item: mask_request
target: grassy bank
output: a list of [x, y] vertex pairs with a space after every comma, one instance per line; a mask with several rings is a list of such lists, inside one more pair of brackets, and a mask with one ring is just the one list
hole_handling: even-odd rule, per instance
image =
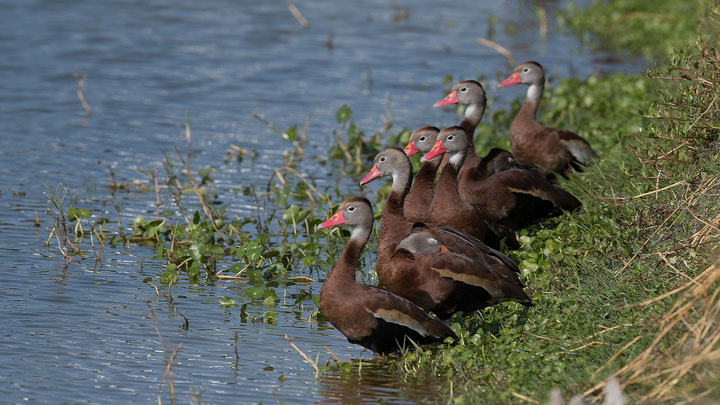
[[[718, 47], [700, 41], [696, 47], [674, 53], [669, 64], [646, 76], [592, 77], [585, 81], [570, 79], [555, 84], [544, 100], [543, 123], [574, 129], [592, 143], [601, 157], [588, 170], [560, 184], [583, 200], [584, 211], [565, 215], [522, 233], [523, 248], [511, 254], [520, 264], [536, 305], [528, 311], [512, 303], [457, 320], [454, 326], [461, 338], [460, 345], [440, 350], [412, 352], [389, 364], [407, 378], [417, 373], [435, 373], [447, 376], [446, 388], [456, 403], [491, 403], [546, 402], [551, 388], [560, 386], [565, 397], [581, 393], [597, 400], [606, 376], [616, 374], [633, 402], [651, 403], [679, 401], [695, 397], [719, 401], [720, 319], [718, 243], [720, 239], [720, 104]], [[505, 131], [512, 114], [501, 113], [488, 120], [480, 135]]]
[[694, 42], [700, 32], [712, 28], [697, 24], [701, 19], [708, 15], [711, 10], [711, 2], [703, 0], [665, 1], [629, 0], [592, 0], [590, 7], [577, 7], [570, 1], [566, 10], [557, 16], [561, 25], [568, 27], [592, 46], [605, 49], [619, 50], [633, 56], [642, 55], [651, 59], [664, 59], [676, 49], [684, 47]]

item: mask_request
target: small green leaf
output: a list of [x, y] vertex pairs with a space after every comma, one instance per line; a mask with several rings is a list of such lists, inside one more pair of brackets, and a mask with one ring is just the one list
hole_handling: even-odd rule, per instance
[[347, 105], [345, 104], [339, 108], [336, 114], [336, 116], [338, 123], [343, 123], [349, 120], [351, 116], [352, 112], [351, 108]]
[[286, 133], [291, 141], [295, 140], [297, 136], [297, 128], [294, 124], [293, 126], [291, 126], [287, 129]]
[[235, 306], [236, 304], [235, 300], [230, 297], [224, 296], [218, 300], [218, 301], [221, 306]]
[[246, 295], [251, 299], [255, 299], [263, 297], [264, 289], [265, 288], [259, 287], [250, 287], [245, 290]]
[[276, 323], [277, 319], [277, 312], [275, 311], [268, 310], [263, 313], [263, 322], [268, 323]]
[[193, 260], [197, 261], [201, 261], [202, 258], [206, 250], [206, 245], [200, 242], [196, 242], [191, 245], [191, 246], [189, 250], [189, 254]]
[[67, 215], [68, 220], [73, 221], [74, 221], [78, 219], [78, 209], [74, 207], [70, 207], [72, 208], [69, 208], [66, 215]]
[[145, 224], [146, 222], [145, 218], [142, 216], [139, 215], [135, 217], [133, 221], [133, 226], [134, 228], [138, 228], [140, 226]]
[[297, 219], [299, 213], [300, 213], [301, 209], [299, 206], [295, 205], [291, 205], [291, 206], [287, 208], [283, 211], [282, 218], [283, 222], [288, 223], [293, 223], [294, 218], [296, 223], [299, 222]]

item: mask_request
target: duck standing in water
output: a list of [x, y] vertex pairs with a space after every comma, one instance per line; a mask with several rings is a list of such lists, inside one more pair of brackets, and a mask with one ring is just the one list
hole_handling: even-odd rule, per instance
[[386, 354], [394, 352], [411, 345], [410, 341], [420, 344], [441, 343], [448, 337], [457, 338], [451, 329], [442, 322], [428, 315], [410, 301], [383, 289], [358, 283], [355, 276], [361, 253], [371, 233], [373, 222], [373, 212], [369, 201], [364, 198], [353, 198], [343, 202], [338, 212], [319, 226], [325, 228], [346, 224], [352, 227], [351, 237], [321, 288], [319, 302], [323, 316], [341, 332], [352, 343], [358, 344], [380, 354]]

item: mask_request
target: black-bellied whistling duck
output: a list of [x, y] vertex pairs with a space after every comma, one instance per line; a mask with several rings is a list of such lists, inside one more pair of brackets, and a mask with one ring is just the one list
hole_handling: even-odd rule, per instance
[[536, 170], [535, 166], [519, 163], [509, 151], [497, 147], [491, 149], [480, 161], [476, 167], [474, 175], [476, 179], [481, 179], [502, 171], [517, 168], [529, 170]]
[[449, 252], [446, 246], [442, 245], [442, 243], [429, 232], [423, 230], [419, 230], [415, 232], [411, 231], [400, 243], [398, 243], [395, 249], [396, 253], [399, 249], [404, 249], [411, 253], [430, 253]]
[[328, 220], [319, 226], [325, 228], [346, 224], [352, 227], [352, 233], [350, 239], [340, 255], [320, 290], [319, 303], [324, 317], [346, 336], [349, 342], [361, 345], [378, 353], [385, 354], [394, 352], [410, 345], [409, 339], [418, 344], [441, 343], [448, 337], [457, 338], [450, 328], [440, 321], [428, 315], [410, 301], [381, 288], [360, 284], [356, 280], [355, 275], [361, 253], [371, 233], [373, 222], [373, 212], [369, 201], [364, 198], [353, 198], [343, 202], [337, 212]]
[[[435, 176], [442, 159], [438, 158], [424, 161], [421, 167], [415, 175], [411, 188], [405, 200], [403, 210], [406, 219], [411, 222], [427, 222], [430, 206], [432, 202], [434, 189]], [[437, 127], [429, 126], [418, 129], [413, 132], [407, 145], [404, 149], [405, 154], [409, 157], [417, 153], [427, 153], [432, 147], [440, 130]]]
[[[450, 93], [442, 100], [434, 104], [434, 108], [454, 104], [459, 104], [467, 106], [465, 110], [463, 119], [460, 125], [465, 131], [468, 140], [468, 144], [473, 146], [467, 150], [465, 162], [466, 167], [476, 167], [480, 162], [480, 158], [476, 155], [474, 147], [474, 132], [482, 119], [486, 108], [486, 94], [483, 87], [479, 82], [472, 80], [464, 80], [454, 84]], [[461, 171], [468, 170], [463, 167]]]
[[[514, 300], [530, 306], [530, 300], [523, 290], [516, 273], [518, 269], [514, 262], [498, 251], [488, 247], [476, 238], [450, 227], [430, 224], [414, 224], [406, 220], [403, 214], [403, 203], [410, 187], [412, 167], [408, 158], [400, 148], [387, 148], [376, 155], [373, 168], [360, 183], [364, 184], [385, 175], [392, 176], [393, 182], [381, 216], [380, 239], [378, 245], [377, 273], [381, 282], [393, 292], [408, 299], [423, 308], [434, 312], [443, 320], [458, 311], [470, 311], [483, 308], [501, 301]], [[395, 250], [409, 232], [421, 229], [428, 232], [445, 246], [450, 252], [414, 254], [404, 249]]]
[[[499, 224], [499, 228], [505, 231], [505, 237], [512, 231], [520, 229], [530, 224], [549, 217], [558, 215], [564, 210], [572, 211], [581, 207], [581, 203], [569, 193], [553, 185], [536, 171], [517, 167], [511, 167], [483, 177], [473, 175], [480, 170], [467, 170], [465, 174], [463, 196], [466, 203], [472, 205], [493, 222]], [[450, 166], [456, 167], [463, 162], [468, 146], [466, 137], [462, 136], [463, 129], [459, 127], [450, 127], [441, 131], [434, 147], [425, 157], [436, 158], [441, 154], [448, 153]], [[503, 152], [495, 152], [493, 159], [497, 165], [503, 165]], [[442, 195], [454, 195], [452, 189], [457, 183], [448, 182], [447, 190]], [[454, 202], [441, 201], [442, 204], [458, 205]], [[435, 194], [438, 195], [440, 188], [440, 181]], [[433, 200], [433, 210], [437, 203]]]
[[463, 118], [460, 125], [465, 130], [468, 137], [469, 146], [462, 172], [467, 168], [475, 167], [477, 172], [474, 177], [478, 178], [485, 177], [496, 172], [516, 167], [533, 168], [533, 165], [524, 165], [516, 160], [511, 153], [499, 148], [493, 148], [484, 158], [479, 158], [475, 155], [474, 144], [474, 133], [482, 118], [486, 107], [486, 95], [483, 87], [479, 82], [472, 80], [464, 80], [454, 84], [451, 92], [442, 100], [436, 103], [434, 107], [458, 104], [466, 106]]
[[[439, 177], [429, 212], [429, 222], [448, 225], [474, 236], [490, 245], [499, 245], [500, 239], [511, 235], [499, 235], [493, 225], [493, 221], [480, 209], [460, 197], [458, 179], [458, 173], [466, 157], [468, 142], [465, 130], [459, 126], [453, 126], [442, 130], [439, 134], [433, 149], [425, 155], [423, 159], [437, 159], [442, 153], [440, 139], [446, 139], [463, 138], [458, 141], [467, 147], [462, 151], [462, 157], [455, 153], [449, 156], [448, 162]], [[515, 245], [507, 245], [515, 248], [520, 247]], [[465, 173], [472, 173], [471, 169]]]
[[531, 61], [518, 65], [507, 79], [500, 83], [500, 88], [518, 84], [525, 84], [529, 86], [524, 104], [512, 122], [510, 129], [510, 142], [513, 155], [520, 162], [534, 165], [544, 172], [557, 172], [562, 174], [571, 167], [577, 170], [581, 170], [582, 166], [587, 164], [596, 154], [587, 141], [576, 134], [566, 130], [556, 129], [543, 126], [536, 121], [536, 113], [544, 89], [545, 75], [543, 68], [539, 63]]

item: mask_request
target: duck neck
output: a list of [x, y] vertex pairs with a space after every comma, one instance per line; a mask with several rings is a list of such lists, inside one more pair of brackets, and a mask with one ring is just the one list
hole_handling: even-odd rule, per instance
[[460, 125], [465, 131], [471, 145], [473, 143], [474, 133], [482, 118], [484, 114], [485, 108], [485, 103], [475, 103], [473, 104], [469, 104], [465, 110], [464, 117]]
[[392, 175], [393, 180], [391, 188], [381, 215], [381, 223], [379, 239], [379, 250], [378, 255], [380, 260], [384, 257], [383, 252], [387, 250], [391, 252], [394, 251], [395, 246], [400, 240], [410, 229], [412, 225], [404, 218], [403, 205], [412, 183], [412, 167], [408, 159], [405, 164]]
[[465, 159], [465, 152], [461, 153], [455, 153], [449, 156], [448, 161], [443, 171], [440, 175], [435, 190], [435, 195], [442, 195], [452, 200], [459, 197], [459, 194], [457, 186], [457, 177], [459, 169]]
[[407, 160], [402, 163], [401, 167], [397, 168], [392, 174], [391, 194], [395, 194], [403, 200], [411, 188], [412, 178], [412, 167], [408, 158]]
[[544, 80], [537, 83], [531, 83], [528, 89], [525, 101], [519, 113], [523, 115], [531, 118], [535, 120], [537, 111], [539, 104], [541, 98], [543, 93], [544, 87]]
[[347, 281], [351, 282], [356, 280], [356, 271], [363, 245], [351, 241], [349, 241], [336, 261], [330, 273], [327, 278], [327, 281], [332, 281], [336, 282]]
[[468, 149], [464, 151], [453, 152], [455, 153], [450, 154], [448, 161], [449, 165], [453, 167], [457, 173], [457, 171], [459, 171], [463, 164], [466, 158]]
[[349, 280], [355, 280], [356, 271], [362, 251], [371, 233], [371, 226], [356, 226], [353, 229], [350, 239], [340, 255], [328, 278], [337, 278]]

